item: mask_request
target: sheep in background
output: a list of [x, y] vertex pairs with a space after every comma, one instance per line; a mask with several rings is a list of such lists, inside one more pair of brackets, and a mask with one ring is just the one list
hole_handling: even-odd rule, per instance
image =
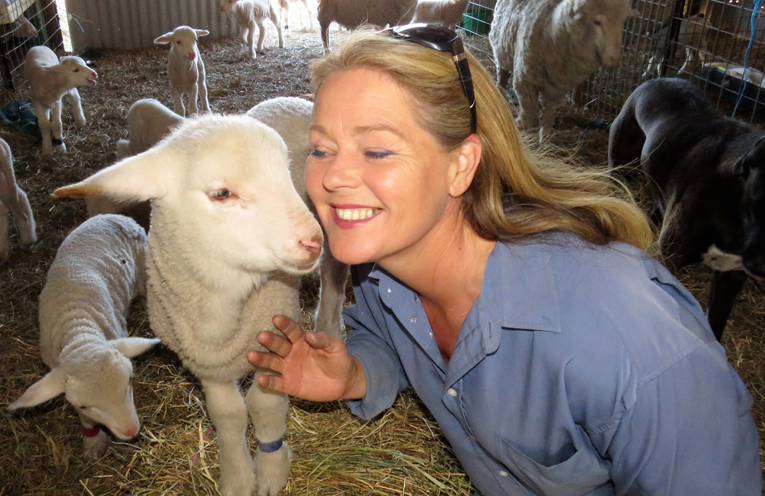
[[333, 21], [348, 29], [354, 29], [364, 24], [368, 24], [382, 27], [409, 23], [414, 14], [417, 0], [319, 0], [318, 9], [318, 17], [323, 45], [326, 53], [329, 53], [329, 28]]
[[67, 401], [76, 408], [83, 430], [83, 457], [90, 462], [103, 456], [110, 437], [97, 427], [104, 424], [118, 439], [128, 440], [136, 436], [140, 426], [133, 400], [132, 377], [133, 371], [130, 359], [146, 351], [158, 343], [159, 339], [127, 337], [126, 318], [131, 301], [145, 290], [145, 254], [147, 246], [146, 235], [142, 228], [129, 218], [117, 215], [102, 215], [87, 220], [68, 235], [59, 248], [47, 275], [46, 283], [41, 293], [39, 311], [41, 356], [51, 371], [29, 388], [9, 409], [32, 407], [64, 393]]
[[620, 60], [623, 28], [628, 17], [638, 14], [630, 6], [629, 0], [500, 0], [496, 6], [489, 36], [497, 72], [497, 82], [502, 88], [506, 87], [512, 71], [513, 88], [519, 99], [519, 113], [516, 119], [521, 129], [539, 127], [540, 140], [552, 128], [555, 111], [564, 95], [589, 77], [601, 65], [611, 68]]
[[[75, 56], [65, 56], [60, 59], [52, 50], [44, 46], [35, 46], [27, 53], [24, 65], [24, 74], [30, 85], [30, 99], [36, 115], [42, 136], [42, 154], [47, 155], [54, 151], [65, 152], [66, 147], [63, 141], [63, 127], [61, 119], [62, 97], [70, 101], [76, 121], [83, 126], [86, 122], [77, 87], [96, 84], [97, 73], [85, 64], [82, 58]], [[53, 139], [50, 138], [53, 131]]]
[[[283, 29], [289, 29], [289, 19], [290, 3], [298, 3], [298, 1], [303, 5], [308, 15], [309, 30], [313, 31], [313, 15], [311, 10], [308, 5], [308, 0], [278, 0], [279, 10], [279, 16], [282, 21]], [[300, 28], [303, 28], [303, 10], [299, 9], [300, 13], [299, 16]]]
[[202, 110], [209, 113], [210, 109], [207, 93], [205, 68], [197, 44], [198, 37], [209, 35], [209, 30], [194, 29], [188, 26], [178, 26], [171, 32], [166, 33], [154, 40], [154, 44], [170, 44], [168, 64], [168, 75], [175, 112], [182, 117], [186, 115], [183, 100], [183, 94], [189, 94], [189, 113], [194, 114], [198, 113], [197, 96], [202, 101]]
[[[120, 160], [144, 152], [153, 146], [185, 119], [163, 105], [157, 99], [142, 99], [136, 101], [130, 108], [127, 115], [129, 134], [128, 140], [121, 139], [117, 143], [116, 158]], [[92, 196], [85, 199], [88, 217], [106, 213], [121, 214], [132, 218], [148, 232], [150, 225], [151, 206], [149, 201], [139, 202], [129, 202], [119, 201], [103, 196]]]
[[27, 39], [35, 37], [38, 35], [38, 32], [34, 25], [22, 14], [13, 23], [14, 27], [13, 34]]
[[420, 23], [439, 24], [454, 30], [460, 21], [469, 4], [469, 0], [418, 0], [414, 16], [411, 23]]
[[[255, 380], [243, 399], [237, 381], [252, 370], [245, 356], [250, 349], [265, 350], [256, 340], [260, 330], [274, 329], [271, 319], [277, 313], [300, 319], [299, 276], [316, 270], [323, 241], [321, 228], [296, 191], [289, 174], [287, 148], [275, 130], [247, 116], [204, 115], [187, 120], [168, 137], [148, 151], [122, 161], [77, 184], [55, 190], [54, 196], [106, 195], [133, 201], [152, 199], [152, 216], [149, 240], [151, 255], [147, 260], [149, 317], [155, 333], [182, 358], [184, 365], [200, 379], [206, 396], [208, 412], [218, 434], [221, 495], [228, 496], [250, 495], [258, 485], [259, 496], [276, 495], [287, 483], [291, 452], [282, 439], [286, 431], [287, 395], [261, 389]], [[246, 438], [248, 409], [259, 441], [255, 476]]]
[[[677, 40], [677, 46], [685, 48], [686, 58], [684, 63], [676, 75], [685, 74], [698, 55], [703, 64], [708, 54], [707, 41], [705, 30], [705, 16], [702, 12], [688, 18], [684, 18], [680, 22]], [[661, 68], [669, 41], [670, 22], [666, 24], [651, 38], [651, 51], [653, 55], [649, 59], [648, 66], [641, 77], [647, 78], [660, 76]]]
[[36, 226], [33, 214], [26, 194], [16, 183], [14, 172], [12, 155], [10, 147], [5, 140], [0, 139], [0, 262], [7, 260], [10, 254], [10, 241], [9, 237], [10, 221], [10, 215], [12, 214], [17, 228], [22, 246], [27, 250], [37, 242]]
[[[220, 8], [222, 12], [226, 12], [238, 24], [243, 41], [248, 44], [249, 50], [248, 54], [251, 59], [255, 59], [257, 53], [262, 53], [265, 28], [263, 21], [268, 17], [275, 26], [278, 32], [279, 48], [284, 48], [284, 43], [282, 25], [277, 14], [275, 7], [267, 0], [220, 0]], [[257, 24], [259, 31], [259, 35], [256, 52], [254, 41], [254, 31]]]
[[[313, 103], [302, 98], [290, 97], [277, 97], [260, 103], [249, 110], [247, 115], [261, 121], [277, 131], [286, 143], [290, 160], [290, 171], [295, 189], [314, 214], [315, 208], [307, 194], [305, 183], [305, 173], [306, 161], [312, 149], [309, 139], [309, 129], [312, 123]], [[326, 241], [320, 265], [320, 295], [315, 317], [315, 331], [321, 331], [338, 338], [342, 337], [343, 322], [341, 314], [345, 301], [345, 290], [348, 273], [348, 266], [338, 261], [333, 257]]]

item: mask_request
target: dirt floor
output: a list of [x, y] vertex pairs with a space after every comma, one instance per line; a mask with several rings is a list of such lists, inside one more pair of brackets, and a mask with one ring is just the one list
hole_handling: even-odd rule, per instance
[[[142, 423], [141, 433], [132, 443], [115, 442], [100, 461], [89, 465], [80, 460], [81, 441], [76, 414], [61, 396], [36, 408], [11, 414], [3, 407], [0, 413], [0, 495], [104, 495], [217, 494], [217, 443], [206, 415], [200, 384], [165, 347], [160, 346], [135, 360], [135, 400]], [[0, 136], [12, 146], [18, 183], [28, 194], [38, 223], [39, 245], [31, 252], [20, 251], [16, 234], [12, 229], [13, 251], [9, 260], [0, 266], [0, 405], [8, 405], [48, 371], [40, 358], [38, 345], [37, 302], [48, 268], [65, 236], [86, 218], [83, 201], [53, 199], [49, 194], [57, 187], [78, 181], [114, 162], [116, 141], [127, 136], [125, 114], [137, 98], [153, 97], [172, 107], [166, 76], [166, 48], [141, 51], [103, 50], [87, 54], [99, 74], [99, 86], [80, 91], [88, 124], [78, 129], [67, 111], [64, 117], [68, 154], [44, 158], [35, 139], [0, 126]], [[320, 404], [301, 401], [292, 402], [287, 439], [295, 452], [286, 494], [315, 495], [472, 495], [472, 489], [432, 419], [413, 395], [404, 393], [393, 408], [369, 423], [353, 417], [342, 403]], [[206, 64], [211, 107], [218, 113], [241, 113], [267, 98], [278, 96], [298, 96], [310, 93], [308, 63], [323, 54], [318, 33], [292, 33], [283, 49], [276, 48], [274, 31], [266, 36], [266, 53], [255, 61], [246, 60], [246, 49], [238, 39], [201, 44], [201, 52]], [[762, 286], [748, 282], [731, 318], [723, 341], [730, 360], [754, 396], [753, 414], [761, 432], [765, 426], [765, 387], [763, 349], [765, 309]], [[599, 127], [585, 129], [588, 123], [603, 117], [570, 107], [562, 109], [549, 151], [579, 166], [604, 167], [608, 134]], [[701, 301], [705, 301], [710, 272], [702, 267], [690, 267], [677, 275]], [[136, 303], [130, 317], [130, 330], [133, 335], [151, 336], [143, 301]], [[305, 323], [310, 328], [317, 295], [317, 278], [307, 279], [303, 294]], [[332, 31], [333, 40], [340, 40], [344, 34]]]

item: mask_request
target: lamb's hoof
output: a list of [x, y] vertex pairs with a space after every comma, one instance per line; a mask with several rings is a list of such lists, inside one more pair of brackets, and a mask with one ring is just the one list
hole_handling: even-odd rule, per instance
[[237, 477], [238, 480], [230, 482], [221, 481], [221, 485], [220, 492], [222, 496], [251, 496], [255, 488], [255, 481], [254, 474], [250, 473], [241, 474], [241, 477]]
[[30, 243], [22, 243], [21, 246], [22, 250], [27, 251], [27, 252], [32, 251], [39, 247], [41, 243], [37, 240], [34, 241]]
[[101, 430], [96, 436], [88, 437], [83, 437], [83, 452], [82, 457], [85, 462], [90, 463], [94, 463], [104, 456], [111, 440], [107, 434]]
[[54, 152], [57, 154], [62, 154], [66, 153], [67, 149], [65, 144], [60, 144], [62, 145], [55, 145], [54, 148]]
[[265, 453], [258, 450], [256, 458], [256, 472], [257, 476], [258, 496], [276, 496], [286, 485], [289, 474], [292, 453], [288, 444], [284, 442], [279, 450], [271, 453]]

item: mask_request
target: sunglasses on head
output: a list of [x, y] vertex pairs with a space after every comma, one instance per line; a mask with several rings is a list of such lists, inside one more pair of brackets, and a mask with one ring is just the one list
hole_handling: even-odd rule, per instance
[[410, 24], [390, 27], [382, 31], [396, 37], [419, 44], [437, 51], [451, 54], [456, 66], [460, 83], [469, 104], [471, 120], [471, 133], [475, 133], [477, 129], [476, 104], [473, 84], [467, 57], [461, 40], [458, 34], [449, 28], [421, 23]]

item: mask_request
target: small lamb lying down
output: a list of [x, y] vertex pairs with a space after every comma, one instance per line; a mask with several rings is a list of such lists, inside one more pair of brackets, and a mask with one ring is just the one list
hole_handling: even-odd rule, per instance
[[140, 425], [134, 404], [132, 383], [133, 371], [130, 359], [148, 350], [161, 340], [153, 338], [127, 337], [126, 318], [132, 299], [145, 292], [145, 258], [147, 242], [145, 231], [130, 218], [119, 215], [100, 215], [89, 219], [70, 233], [60, 246], [48, 272], [45, 286], [40, 296], [40, 340], [42, 359], [52, 370], [27, 390], [9, 409], [32, 407], [64, 393], [79, 415], [83, 430], [83, 457], [90, 462], [102, 457], [109, 443], [109, 436], [97, 427], [104, 424], [118, 439], [129, 440], [137, 435]]
[[[202, 381], [210, 417], [218, 432], [221, 495], [228, 496], [250, 495], [257, 487], [259, 496], [275, 495], [286, 485], [291, 457], [289, 446], [283, 442], [289, 401], [285, 394], [262, 390], [255, 380], [243, 399], [237, 381], [252, 371], [245, 354], [252, 349], [265, 349], [256, 342], [260, 330], [273, 330], [272, 316], [281, 314], [300, 319], [299, 275], [310, 273], [317, 268], [323, 241], [321, 228], [298, 194], [290, 178], [286, 145], [275, 130], [248, 116], [201, 115], [188, 119], [152, 149], [102, 170], [82, 182], [56, 190], [53, 195], [61, 197], [104, 195], [131, 201], [153, 199], [149, 244], [147, 297], [151, 324], [156, 334], [182, 358], [184, 364]], [[249, 410], [259, 442], [256, 475], [246, 441]]]

